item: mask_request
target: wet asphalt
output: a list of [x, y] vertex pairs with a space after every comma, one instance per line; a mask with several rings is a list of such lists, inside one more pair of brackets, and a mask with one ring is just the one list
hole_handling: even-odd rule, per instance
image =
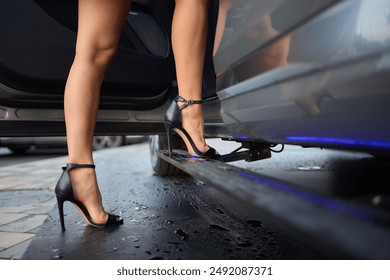
[[116, 227], [99, 229], [88, 226], [70, 203], [65, 203], [65, 232], [61, 232], [57, 207], [56, 205], [38, 230], [36, 235], [23, 255], [21, 259], [102, 259], [123, 260], [134, 259], [138, 260], [151, 259], [195, 259], [313, 259], [324, 258], [298, 242], [271, 222], [265, 222], [258, 210], [219, 191], [203, 182], [184, 174], [177, 177], [162, 177], [154, 175], [149, 160], [149, 151], [147, 143], [115, 149], [96, 159], [96, 169], [106, 211], [120, 214], [124, 219], [124, 224]]
[[[74, 260], [143, 260], [147, 259], [186, 260], [229, 259], [310, 260], [339, 258], [332, 254], [332, 247], [325, 253], [305, 244], [305, 240], [292, 236], [290, 232], [262, 213], [261, 209], [255, 207], [222, 192], [216, 188], [186, 174], [174, 177], [161, 177], [154, 174], [150, 163], [148, 143], [133, 145], [95, 152], [96, 171], [106, 210], [124, 216], [124, 224], [117, 227], [99, 229], [88, 226], [73, 206], [69, 202], [64, 204], [66, 232], [61, 232], [57, 205], [53, 202], [43, 223], [27, 233], [35, 235], [20, 255], [20, 259], [33, 260], [63, 259]], [[371, 155], [361, 153], [330, 151], [297, 147], [287, 147], [283, 153], [274, 153], [271, 159], [251, 163], [241, 162], [231, 163], [245, 169], [292, 181], [316, 192], [334, 195], [371, 206], [379, 207], [388, 212], [388, 191], [381, 182], [387, 178], [389, 163], [384, 161], [379, 163]], [[53, 191], [55, 182], [61, 174], [60, 166], [65, 163], [66, 157], [55, 157], [51, 159], [39, 160], [26, 165], [20, 170], [26, 177], [31, 173], [38, 187], [20, 191], [34, 192], [38, 195], [44, 194], [46, 201], [55, 199]], [[218, 142], [209, 142], [222, 153], [234, 149], [232, 143]], [[41, 169], [45, 182], [38, 182], [40, 177], [36, 172]], [[11, 203], [12, 199], [4, 198], [3, 202]], [[374, 200], [381, 194], [382, 201]], [[9, 169], [1, 168], [5, 173]]]

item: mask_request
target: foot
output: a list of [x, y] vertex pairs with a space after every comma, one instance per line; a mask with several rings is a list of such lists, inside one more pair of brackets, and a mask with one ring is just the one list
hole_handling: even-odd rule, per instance
[[93, 221], [97, 224], [105, 224], [108, 219], [108, 215], [105, 211], [102, 204], [102, 199], [101, 194], [99, 190], [96, 178], [96, 174], [94, 169], [86, 168], [79, 168], [75, 169], [72, 169], [69, 173], [73, 188], [73, 194], [75, 199], [81, 202], [87, 209]]
[[[202, 104], [192, 104], [186, 107], [181, 110], [182, 118], [182, 126], [188, 133], [192, 139], [198, 150], [203, 153], [207, 152], [211, 148], [205, 143], [204, 132], [204, 124], [202, 110]], [[190, 155], [197, 155], [187, 138], [180, 130], [175, 130], [181, 137], [184, 141], [188, 151]], [[176, 102], [179, 106], [183, 104], [183, 102]]]

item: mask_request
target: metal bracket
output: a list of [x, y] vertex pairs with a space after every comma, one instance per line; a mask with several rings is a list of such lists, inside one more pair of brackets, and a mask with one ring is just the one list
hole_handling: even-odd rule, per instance
[[[245, 160], [247, 162], [251, 162], [259, 160], [266, 159], [271, 157], [271, 146], [268, 144], [253, 142], [242, 142], [240, 147], [237, 149], [228, 154], [222, 156], [222, 161], [225, 162], [229, 162], [241, 160]], [[248, 150], [242, 151], [240, 153], [240, 150], [245, 148]]]

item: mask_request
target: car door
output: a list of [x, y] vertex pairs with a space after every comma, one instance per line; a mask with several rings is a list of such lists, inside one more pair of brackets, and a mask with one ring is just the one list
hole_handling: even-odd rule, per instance
[[238, 139], [310, 146], [363, 150], [378, 155], [388, 156], [390, 144], [389, 117], [388, 109], [390, 104], [389, 89], [390, 19], [390, 0], [266, 0], [262, 1], [242, 0], [220, 0], [232, 4], [225, 14], [226, 22], [215, 57], [215, 67], [218, 77], [218, 96], [221, 101], [221, 115], [231, 135]]
[[[77, 25], [77, 0], [36, 0], [31, 1], [15, 0], [0, 2], [0, 136], [63, 135], [65, 126], [63, 120], [63, 95], [66, 78], [74, 56]], [[163, 119], [166, 108], [177, 93], [175, 67], [170, 43], [171, 23], [175, 4], [174, 0], [155, 1], [151, 0], [133, 0], [133, 4], [121, 37], [119, 49], [105, 77], [102, 87], [99, 116], [96, 130], [96, 134], [116, 133], [132, 133], [136, 134], [159, 133], [164, 131]], [[204, 97], [215, 96], [215, 76], [212, 55], [218, 0], [212, 0], [210, 7], [210, 24], [204, 75]]]
[[[40, 0], [30, 1], [14, 0], [12, 1], [2, 1], [0, 5], [0, 68], [0, 80], [3, 86], [13, 89], [13, 92], [2, 90], [0, 97], [2, 105], [19, 107], [48, 108], [61, 108], [63, 104], [63, 91], [68, 71], [73, 59], [77, 25], [77, 1], [71, 0], [58, 0], [54, 1]], [[171, 20], [174, 5], [173, 1], [135, 0], [122, 35], [119, 50], [108, 72], [102, 88], [101, 107], [115, 109], [146, 109], [155, 108], [161, 105], [167, 97], [169, 87], [174, 79], [175, 71], [169, 44]]]

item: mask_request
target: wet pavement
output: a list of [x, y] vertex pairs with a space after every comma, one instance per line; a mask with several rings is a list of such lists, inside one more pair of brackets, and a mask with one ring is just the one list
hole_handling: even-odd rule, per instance
[[[284, 260], [339, 259], [345, 257], [334, 242], [332, 246], [322, 246], [323, 241], [335, 240], [336, 232], [347, 235], [346, 243], [350, 241], [355, 251], [359, 253], [357, 258], [382, 259], [384, 255], [371, 248], [389, 248], [389, 238], [372, 238], [363, 232], [384, 233], [388, 228], [390, 194], [385, 182], [388, 176], [389, 162], [375, 159], [368, 154], [287, 147], [283, 153], [274, 153], [271, 159], [249, 163], [239, 161], [230, 164], [255, 172], [299, 185], [299, 191], [325, 198], [331, 198], [338, 202], [345, 201], [344, 206], [351, 206], [375, 217], [373, 221], [353, 223], [353, 219], [337, 225], [331, 216], [348, 217], [336, 211], [311, 223], [307, 219], [312, 214], [293, 206], [294, 211], [285, 213], [287, 218], [298, 217], [312, 229], [314, 233], [297, 236], [297, 231], [287, 227], [281, 228], [275, 216], [270, 219], [264, 212], [264, 208], [256, 208], [219, 188], [187, 175], [172, 177], [161, 177], [154, 174], [150, 163], [148, 143], [143, 143], [95, 152], [96, 171], [106, 210], [110, 212], [121, 214], [125, 219], [124, 224], [115, 228], [98, 229], [88, 226], [73, 206], [67, 201], [64, 206], [66, 231], [62, 232], [53, 188], [62, 172], [61, 167], [67, 163], [64, 156], [0, 167], [0, 259], [44, 260], [57, 259], [99, 259], [122, 260], [167, 259], [199, 260], [216, 259], [220, 260], [239, 259], [244, 260], [253, 259]], [[211, 145], [223, 153], [236, 149], [230, 142], [210, 142]], [[278, 204], [273, 198], [269, 202], [279, 210], [288, 209], [288, 205]], [[261, 199], [267, 199], [266, 192], [261, 192]], [[361, 228], [355, 231], [350, 228], [361, 224]], [[248, 188], [256, 189], [254, 185], [247, 185]], [[242, 190], [242, 185], [236, 187]]]
[[41, 226], [56, 203], [53, 191], [56, 180], [55, 175], [59, 173], [58, 168], [66, 158], [58, 158], [5, 166], [0, 168], [0, 259], [20, 259]]
[[103, 229], [96, 229], [87, 225], [69, 202], [64, 204], [66, 232], [61, 232], [53, 188], [61, 172], [60, 167], [66, 163], [66, 157], [43, 160], [0, 168], [2, 187], [0, 194], [0, 210], [1, 218], [0, 235], [2, 240], [0, 258], [7, 259], [113, 259], [297, 259], [312, 259], [321, 258], [294, 240], [285, 232], [263, 221], [257, 210], [221, 193], [214, 188], [189, 176], [171, 177], [160, 177], [153, 174], [150, 164], [148, 147], [146, 143], [95, 152], [96, 171], [106, 210], [112, 212], [121, 214], [125, 219], [124, 224], [118, 227]]

